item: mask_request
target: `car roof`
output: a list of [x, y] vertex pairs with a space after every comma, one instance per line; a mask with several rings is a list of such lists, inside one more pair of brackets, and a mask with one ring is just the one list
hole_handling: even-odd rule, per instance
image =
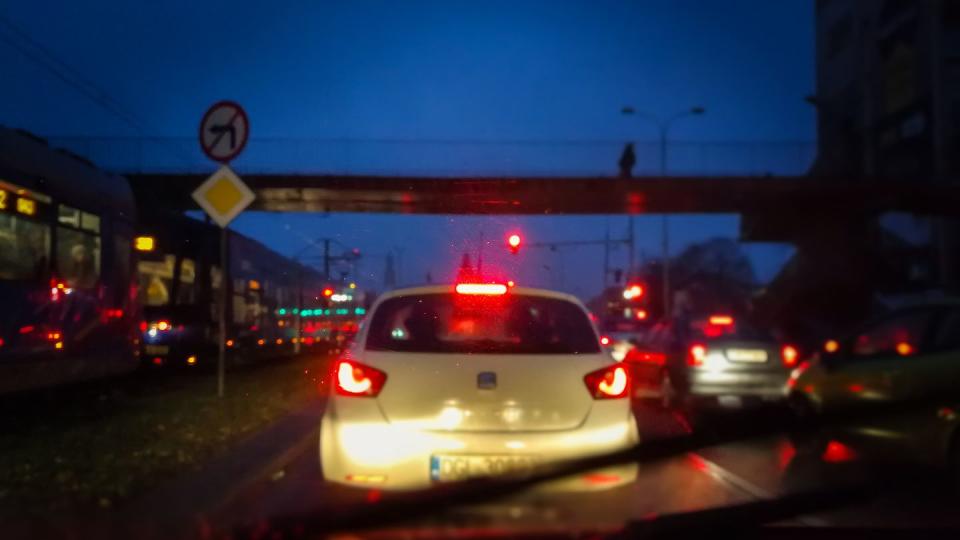
[[[423, 295], [455, 293], [455, 284], [443, 284], [441, 285], [432, 285], [412, 287], [392, 290], [385, 293], [380, 296], [377, 301], [378, 304], [383, 301], [392, 298]], [[559, 299], [575, 303], [579, 306], [583, 307], [582, 303], [576, 296], [563, 292], [544, 289], [517, 286], [510, 288], [508, 294], [530, 296]]]

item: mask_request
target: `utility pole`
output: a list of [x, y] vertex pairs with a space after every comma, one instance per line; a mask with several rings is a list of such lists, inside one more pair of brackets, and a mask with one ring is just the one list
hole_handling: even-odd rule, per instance
[[386, 255], [385, 268], [384, 285], [387, 290], [395, 288], [396, 284], [396, 275], [394, 261], [394, 257], [392, 253], [388, 252]]
[[396, 254], [396, 279], [398, 284], [401, 285], [403, 284], [403, 259], [404, 249], [399, 247], [394, 247], [394, 251]]
[[330, 280], [330, 239], [324, 239], [324, 253], [323, 257], [324, 265], [324, 279], [328, 281]]
[[[664, 319], [671, 317], [671, 291], [669, 279], [670, 269], [669, 242], [669, 214], [665, 212], [662, 216], [661, 230], [662, 240], [662, 256], [663, 254], [662, 267], [663, 315]], [[667, 141], [669, 125], [665, 123], [660, 126], [660, 176], [661, 180], [666, 177], [667, 165]]]
[[635, 275], [635, 234], [634, 217], [631, 213], [628, 220], [628, 225], [629, 229], [627, 242], [629, 251], [628, 256], [628, 268], [626, 274], [627, 282]]
[[478, 248], [477, 263], [477, 268], [476, 272], [477, 276], [482, 278], [482, 271], [484, 240], [484, 233], [481, 228], [480, 235], [480, 240]]
[[[702, 106], [696, 106], [669, 117], [662, 117], [636, 111], [633, 107], [627, 106], [621, 109], [622, 115], [634, 115], [640, 118], [653, 123], [657, 126], [659, 132], [660, 152], [660, 175], [661, 179], [666, 177], [667, 167], [667, 146], [670, 127], [678, 120], [691, 116], [703, 115], [706, 111]], [[662, 217], [662, 269], [664, 317], [670, 317], [670, 311], [669, 258], [669, 215], [665, 212]]]
[[604, 246], [604, 255], [603, 278], [603, 284], [605, 290], [608, 284], [609, 267], [610, 247], [610, 238], [609, 223], [608, 223], [605, 231]]
[[296, 310], [294, 314], [295, 331], [294, 354], [299, 354], [301, 351], [301, 342], [303, 338], [302, 333], [302, 320], [300, 313], [303, 309], [303, 267], [301, 262], [294, 260], [297, 265], [297, 284], [298, 282], [297, 295]]

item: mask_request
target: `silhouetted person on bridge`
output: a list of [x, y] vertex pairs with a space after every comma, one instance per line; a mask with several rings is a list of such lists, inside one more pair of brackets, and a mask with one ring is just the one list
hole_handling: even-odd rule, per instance
[[632, 175], [632, 170], [636, 162], [636, 158], [634, 152], [633, 143], [627, 143], [624, 148], [623, 152], [619, 161], [620, 176], [623, 178], [630, 178]]

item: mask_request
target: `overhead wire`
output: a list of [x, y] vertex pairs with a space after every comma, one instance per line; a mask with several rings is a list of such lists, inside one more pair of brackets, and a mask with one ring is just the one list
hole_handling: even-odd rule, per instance
[[[75, 90], [141, 134], [147, 133], [147, 123], [130, 111], [108, 92], [57, 56], [54, 52], [39, 42], [5, 16], [0, 15], [0, 40], [34, 63], [43, 68], [59, 80]], [[187, 162], [192, 161], [179, 147], [167, 146], [180, 158]]]

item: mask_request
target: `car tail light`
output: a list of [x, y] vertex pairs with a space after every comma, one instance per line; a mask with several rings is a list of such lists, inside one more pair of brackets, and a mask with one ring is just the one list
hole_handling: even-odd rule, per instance
[[607, 336], [602, 336], [601, 335], [600, 340], [601, 345], [606, 346], [607, 346], [611, 343], [611, 339]]
[[628, 394], [629, 382], [627, 371], [622, 365], [614, 365], [590, 373], [583, 377], [588, 390], [595, 399], [614, 399], [626, 397]]
[[707, 349], [705, 345], [699, 344], [694, 344], [689, 348], [687, 361], [690, 366], [702, 366], [705, 360], [707, 353]]
[[383, 387], [387, 378], [386, 372], [349, 360], [340, 360], [336, 366], [334, 374], [336, 382], [335, 387], [337, 394], [346, 396], [369, 397], [374, 397], [378, 395]]
[[782, 361], [785, 367], [794, 367], [798, 363], [799, 357], [799, 352], [797, 348], [791, 345], [784, 345], [781, 350]]
[[631, 349], [625, 356], [624, 361], [630, 363], [634, 363], [651, 364], [661, 366], [666, 365], [666, 356], [664, 353], [652, 351], [646, 351], [635, 349]]
[[460, 283], [456, 285], [455, 289], [458, 294], [467, 295], [505, 295], [508, 289], [506, 285], [499, 283], [488, 283], [484, 284], [472, 283]]
[[733, 325], [734, 321], [733, 317], [726, 315], [714, 315], [709, 318], [709, 324], [719, 326], [729, 326]]

